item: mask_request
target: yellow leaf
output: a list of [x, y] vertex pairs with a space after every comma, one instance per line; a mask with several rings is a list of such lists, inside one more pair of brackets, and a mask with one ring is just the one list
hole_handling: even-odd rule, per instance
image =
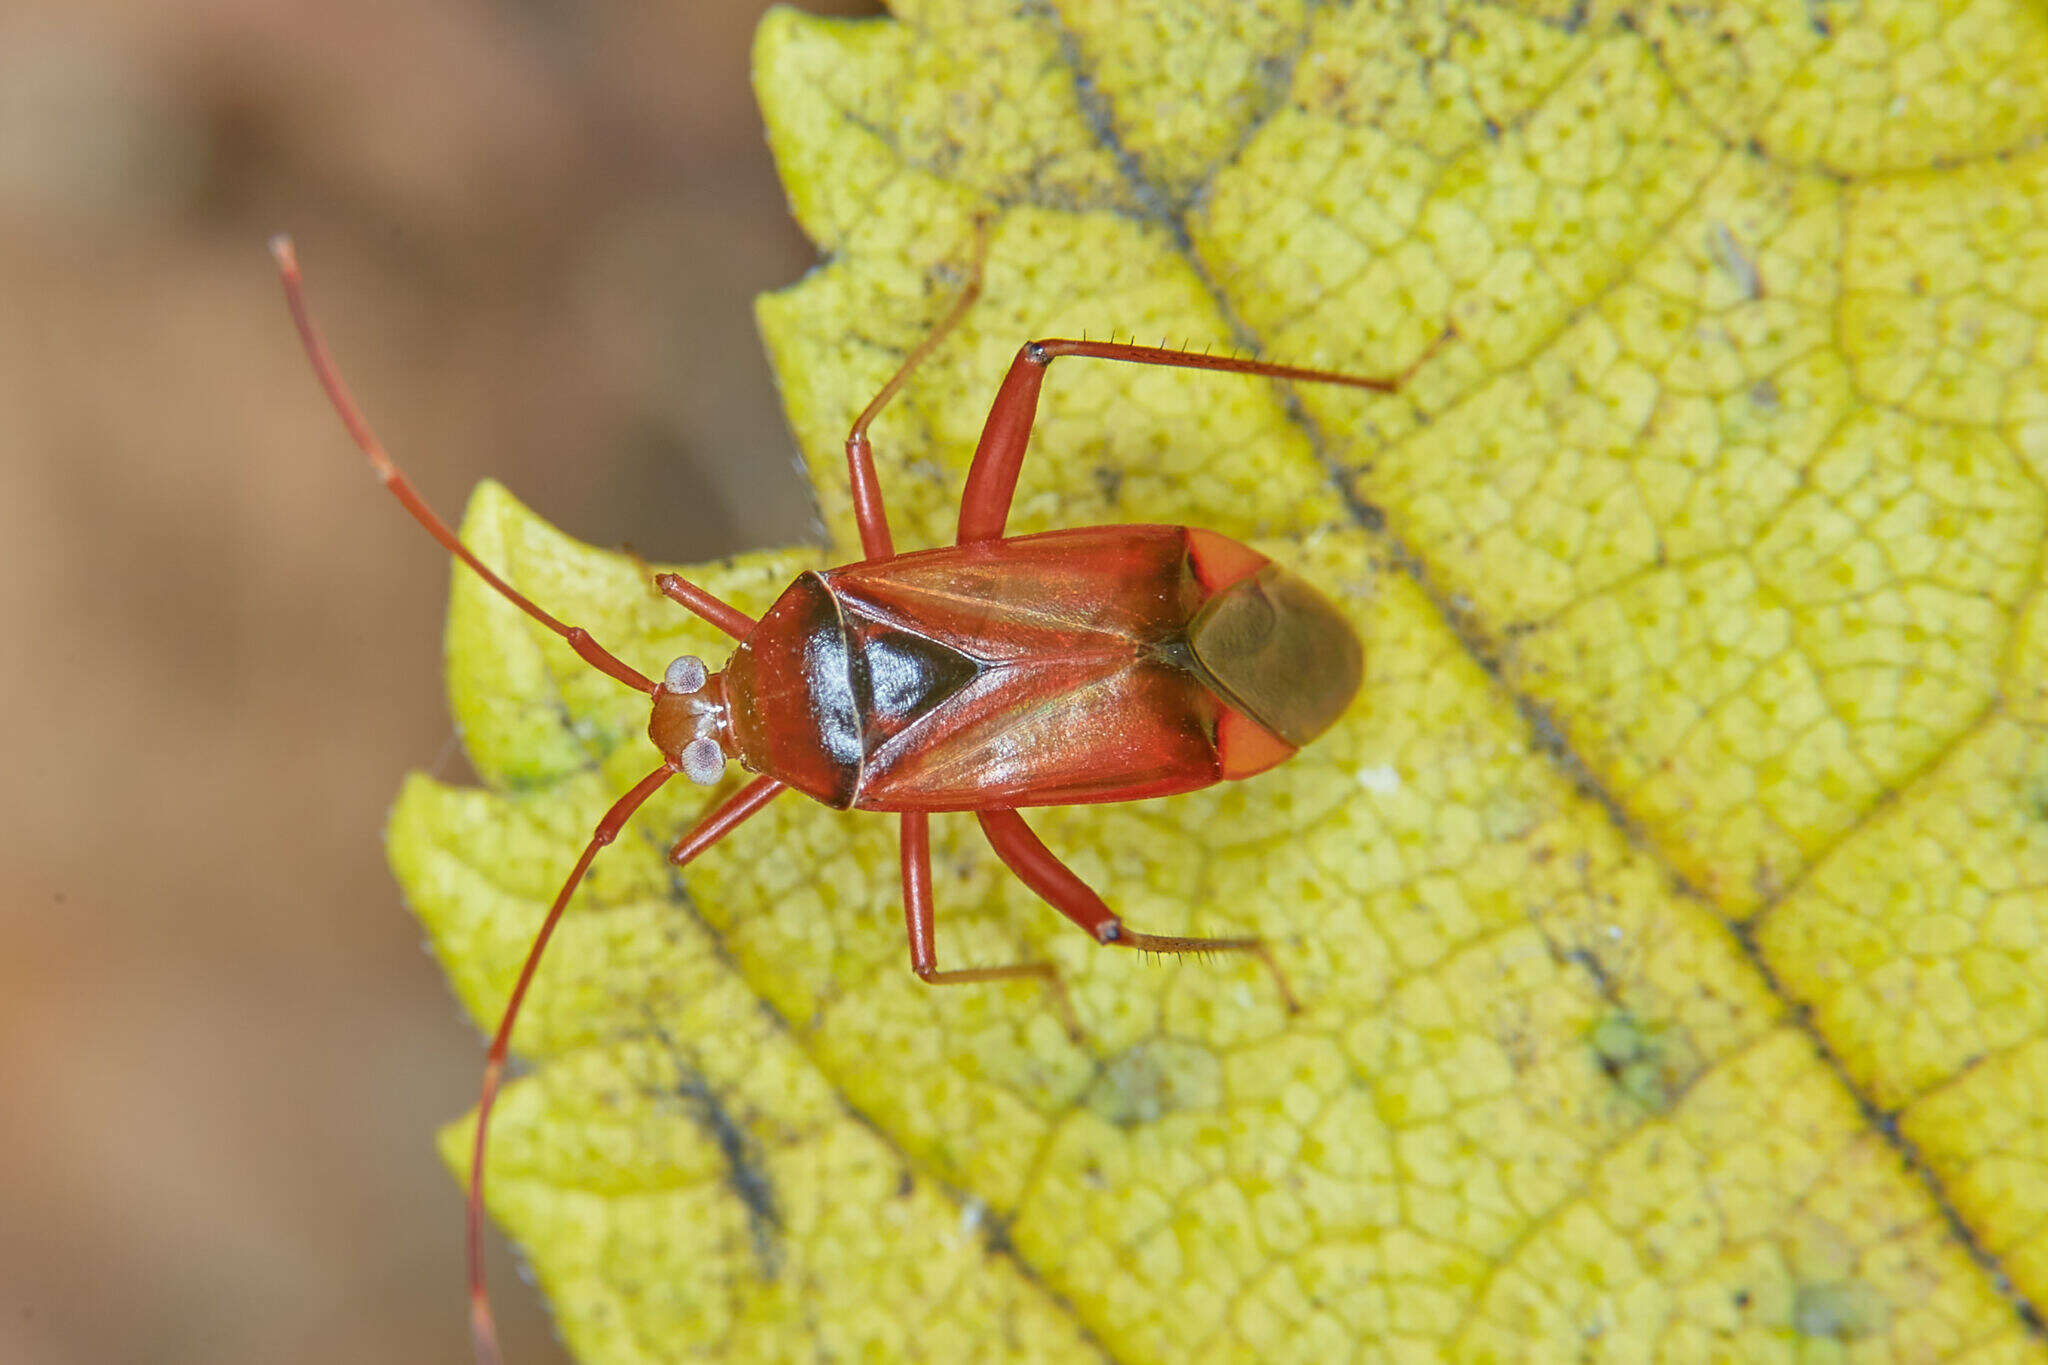
[[[1068, 360], [1053, 369], [1011, 527], [1182, 520], [1250, 538], [1336, 595], [1368, 643], [1367, 687], [1339, 728], [1270, 775], [1177, 800], [1037, 814], [1036, 828], [1139, 929], [1269, 935], [1306, 1009], [1292, 1018], [1250, 965], [1146, 961], [1095, 947], [1001, 871], [964, 815], [934, 824], [941, 962], [1058, 961], [1088, 1035], [1074, 1046], [1034, 988], [923, 989], [907, 974], [892, 822], [782, 799], [677, 878], [662, 860], [697, 798], [667, 790], [602, 858], [562, 928], [514, 1044], [534, 1070], [507, 1090], [493, 1137], [490, 1209], [528, 1252], [571, 1345], [585, 1360], [728, 1359], [2040, 1359], [2048, 1291], [2048, 497], [2048, 15], [2035, 3], [1706, 6], [926, 3], [874, 24], [770, 16], [755, 73], [794, 207], [828, 262], [759, 311], [841, 558], [855, 552], [839, 444], [851, 419], [957, 293], [979, 218], [990, 222], [985, 297], [874, 429], [899, 544], [945, 541], [985, 406], [1017, 344], [1032, 335], [1129, 333], [1365, 372], [1398, 371], [1451, 321], [1458, 336], [1393, 397]], [[410, 780], [392, 823], [392, 859], [469, 1009], [493, 1021], [542, 910], [607, 802], [653, 765], [644, 706], [457, 572], [450, 625], [451, 698], [488, 791]], [[618, 558], [572, 544], [486, 484], [464, 535], [527, 592], [646, 669], [725, 647]], [[750, 612], [821, 555], [777, 551], [687, 572]]]

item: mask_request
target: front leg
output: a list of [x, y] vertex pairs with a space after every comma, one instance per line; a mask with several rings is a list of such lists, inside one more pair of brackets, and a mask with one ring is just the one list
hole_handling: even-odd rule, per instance
[[1394, 377], [1363, 376], [1149, 346], [1055, 338], [1027, 342], [1016, 355], [988, 415], [963, 492], [957, 539], [962, 544], [1002, 538], [1032, 427], [1045, 370], [1060, 355], [1088, 356], [1151, 365], [1235, 373], [1296, 381], [1328, 383], [1383, 392], [1397, 391], [1452, 333], [1447, 329], [1416, 361]]

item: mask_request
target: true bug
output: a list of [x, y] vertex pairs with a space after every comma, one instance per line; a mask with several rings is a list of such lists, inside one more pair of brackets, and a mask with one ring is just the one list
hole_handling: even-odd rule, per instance
[[475, 557], [419, 495], [366, 425], [309, 316], [293, 244], [281, 236], [271, 241], [294, 322], [320, 384], [384, 484], [435, 539], [512, 603], [564, 639], [590, 665], [652, 698], [649, 733], [662, 761], [604, 814], [538, 930], [490, 1044], [478, 1109], [466, 1210], [472, 1332], [479, 1361], [499, 1360], [482, 1267], [482, 1185], [488, 1124], [519, 1008], [562, 912], [596, 856], [655, 791], [678, 773], [710, 786], [733, 758], [758, 776], [706, 813], [668, 855], [683, 866], [791, 787], [832, 807], [897, 813], [911, 970], [934, 986], [1035, 976], [1052, 992], [1072, 1034], [1080, 1031], [1054, 966], [1046, 961], [942, 970], [935, 963], [929, 814], [971, 810], [1000, 860], [1031, 889], [1102, 943], [1164, 954], [1234, 952], [1261, 956], [1291, 1010], [1298, 1006], [1260, 938], [1166, 937], [1132, 931], [1029, 830], [1018, 808], [1131, 800], [1180, 793], [1266, 771], [1330, 726], [1356, 694], [1364, 650], [1344, 617], [1311, 587], [1246, 546], [1206, 529], [1151, 525], [1104, 526], [1005, 538], [1004, 529], [1047, 366], [1072, 355], [1394, 392], [1437, 347], [1394, 377], [1370, 377], [1134, 344], [1053, 338], [1023, 344], [994, 399], [969, 470], [953, 547], [896, 553], [866, 432], [875, 417], [979, 297], [979, 275], [855, 420], [844, 444], [864, 559], [800, 577], [756, 620], [675, 574], [656, 574], [656, 588], [738, 642], [722, 672], [685, 655], [654, 681], [535, 604]]

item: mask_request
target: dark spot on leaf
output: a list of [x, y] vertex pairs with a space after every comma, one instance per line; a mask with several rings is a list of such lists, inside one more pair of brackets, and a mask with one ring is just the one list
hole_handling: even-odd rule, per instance
[[1126, 1129], [1149, 1124], [1172, 1112], [1216, 1108], [1223, 1099], [1220, 1061], [1210, 1049], [1175, 1041], [1156, 1041], [1139, 1044], [1109, 1061], [1085, 1098], [1086, 1106], [1109, 1122]]
[[1853, 1341], [1881, 1334], [1889, 1326], [1889, 1310], [1885, 1298], [1873, 1287], [1857, 1279], [1801, 1284], [1795, 1291], [1792, 1312], [1792, 1324], [1795, 1331], [1806, 1337]]
[[1116, 503], [1125, 475], [1121, 469], [1107, 465], [1096, 466], [1093, 472], [1094, 480], [1104, 502], [1111, 505]]
[[759, 1146], [700, 1072], [686, 1068], [671, 1090], [719, 1149], [726, 1165], [725, 1184], [745, 1208], [756, 1257], [763, 1281], [774, 1281], [780, 1270], [779, 1240], [783, 1227], [775, 1194]]
[[2048, 775], [2035, 779], [2024, 793], [2022, 798], [2023, 808], [2028, 818], [2037, 822], [2048, 823]]
[[1649, 1112], [1665, 1112], [1675, 1103], [1683, 1078], [1683, 1069], [1678, 1063], [1672, 1041], [1663, 1027], [1646, 1022], [1626, 1009], [1616, 1009], [1595, 1022], [1586, 1037], [1599, 1069], [1625, 1098]]

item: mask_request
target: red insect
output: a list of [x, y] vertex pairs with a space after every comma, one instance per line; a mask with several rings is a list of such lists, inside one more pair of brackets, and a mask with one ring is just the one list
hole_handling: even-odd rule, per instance
[[490, 1045], [478, 1112], [466, 1210], [472, 1326], [478, 1360], [499, 1360], [481, 1267], [482, 1186], [487, 1128], [516, 1016], [556, 923], [591, 863], [641, 804], [677, 773], [712, 785], [731, 759], [759, 775], [702, 817], [668, 855], [683, 866], [789, 788], [833, 807], [898, 813], [906, 922], [913, 973], [934, 986], [1035, 976], [1051, 989], [1072, 1033], [1080, 1031], [1051, 962], [940, 970], [935, 958], [928, 818], [933, 811], [973, 811], [996, 854], [1025, 884], [1101, 943], [1159, 953], [1240, 952], [1262, 957], [1291, 1010], [1296, 1003], [1260, 939], [1171, 937], [1135, 932], [1034, 836], [1018, 808], [1140, 799], [1193, 790], [1267, 770], [1330, 726], [1358, 691], [1363, 649], [1344, 617], [1312, 588], [1249, 548], [1211, 531], [1155, 524], [1096, 527], [1007, 538], [1003, 534], [1046, 368], [1069, 355], [1394, 391], [1413, 371], [1382, 379], [1127, 344], [1046, 338], [1022, 346], [993, 402], [967, 478], [954, 546], [902, 554], [895, 552], [866, 434], [871, 421], [979, 295], [978, 278], [852, 425], [845, 447], [864, 560], [797, 578], [758, 621], [672, 573], [655, 577], [660, 591], [739, 642], [722, 673], [686, 655], [654, 681], [534, 604], [473, 556], [393, 463], [358, 412], [309, 317], [291, 241], [272, 241], [292, 315], [321, 384], [378, 476], [431, 535], [506, 598], [567, 641], [590, 665], [652, 698], [649, 733], [662, 761], [603, 816], [539, 929]]

